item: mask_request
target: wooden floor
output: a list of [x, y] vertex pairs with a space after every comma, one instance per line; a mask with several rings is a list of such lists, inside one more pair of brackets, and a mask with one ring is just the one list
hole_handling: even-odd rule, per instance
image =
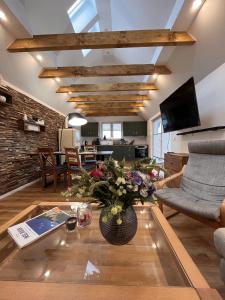
[[[220, 278], [219, 269], [219, 257], [216, 253], [213, 242], [213, 232], [214, 230], [192, 219], [181, 214], [180, 214], [169, 220], [170, 223], [185, 247], [189, 253], [212, 288], [216, 288], [225, 300], [225, 286]], [[0, 200], [0, 225], [4, 223], [14, 216], [23, 209], [30, 205], [45, 201], [65, 201], [60, 192], [66, 189], [62, 186], [58, 187], [58, 191], [54, 194], [52, 185], [44, 190], [43, 191], [39, 182], [4, 199]]]

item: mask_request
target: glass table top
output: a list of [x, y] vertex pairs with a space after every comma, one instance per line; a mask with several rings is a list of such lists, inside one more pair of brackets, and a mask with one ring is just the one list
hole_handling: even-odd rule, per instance
[[[67, 232], [65, 224], [46, 236], [25, 248], [21, 249], [17, 248], [9, 236], [4, 239], [5, 248], [1, 246], [0, 255], [0, 280], [42, 282], [73, 283], [110, 285], [161, 286], [189, 286], [184, 274], [176, 260], [168, 243], [150, 208], [136, 208], [138, 219], [138, 229], [134, 238], [127, 245], [117, 246], [111, 245], [105, 241], [101, 234], [98, 223], [100, 211], [93, 210], [92, 224], [84, 228], [78, 228], [73, 232]], [[14, 247], [13, 251], [4, 259], [4, 255], [1, 255], [1, 251], [6, 251], [6, 247]]]

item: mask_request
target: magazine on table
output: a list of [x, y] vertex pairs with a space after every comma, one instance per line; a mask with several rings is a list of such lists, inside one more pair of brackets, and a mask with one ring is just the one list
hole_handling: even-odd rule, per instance
[[8, 228], [8, 233], [14, 240], [19, 247], [22, 248], [30, 244], [48, 233], [57, 228], [66, 222], [66, 220], [71, 216], [57, 207], [54, 208], [26, 221]]

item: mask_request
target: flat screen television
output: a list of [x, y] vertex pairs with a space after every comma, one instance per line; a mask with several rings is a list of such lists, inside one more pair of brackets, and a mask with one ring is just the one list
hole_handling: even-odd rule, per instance
[[164, 101], [160, 104], [160, 108], [164, 132], [170, 132], [197, 126], [201, 125], [200, 122], [198, 107], [197, 102], [195, 89], [194, 78], [192, 77], [174, 92]]

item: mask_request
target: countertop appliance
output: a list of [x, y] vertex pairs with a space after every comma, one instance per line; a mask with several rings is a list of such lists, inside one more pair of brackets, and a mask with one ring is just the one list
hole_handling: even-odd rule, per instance
[[135, 158], [144, 158], [148, 157], [148, 146], [146, 145], [138, 145], [136, 146], [135, 147]]

